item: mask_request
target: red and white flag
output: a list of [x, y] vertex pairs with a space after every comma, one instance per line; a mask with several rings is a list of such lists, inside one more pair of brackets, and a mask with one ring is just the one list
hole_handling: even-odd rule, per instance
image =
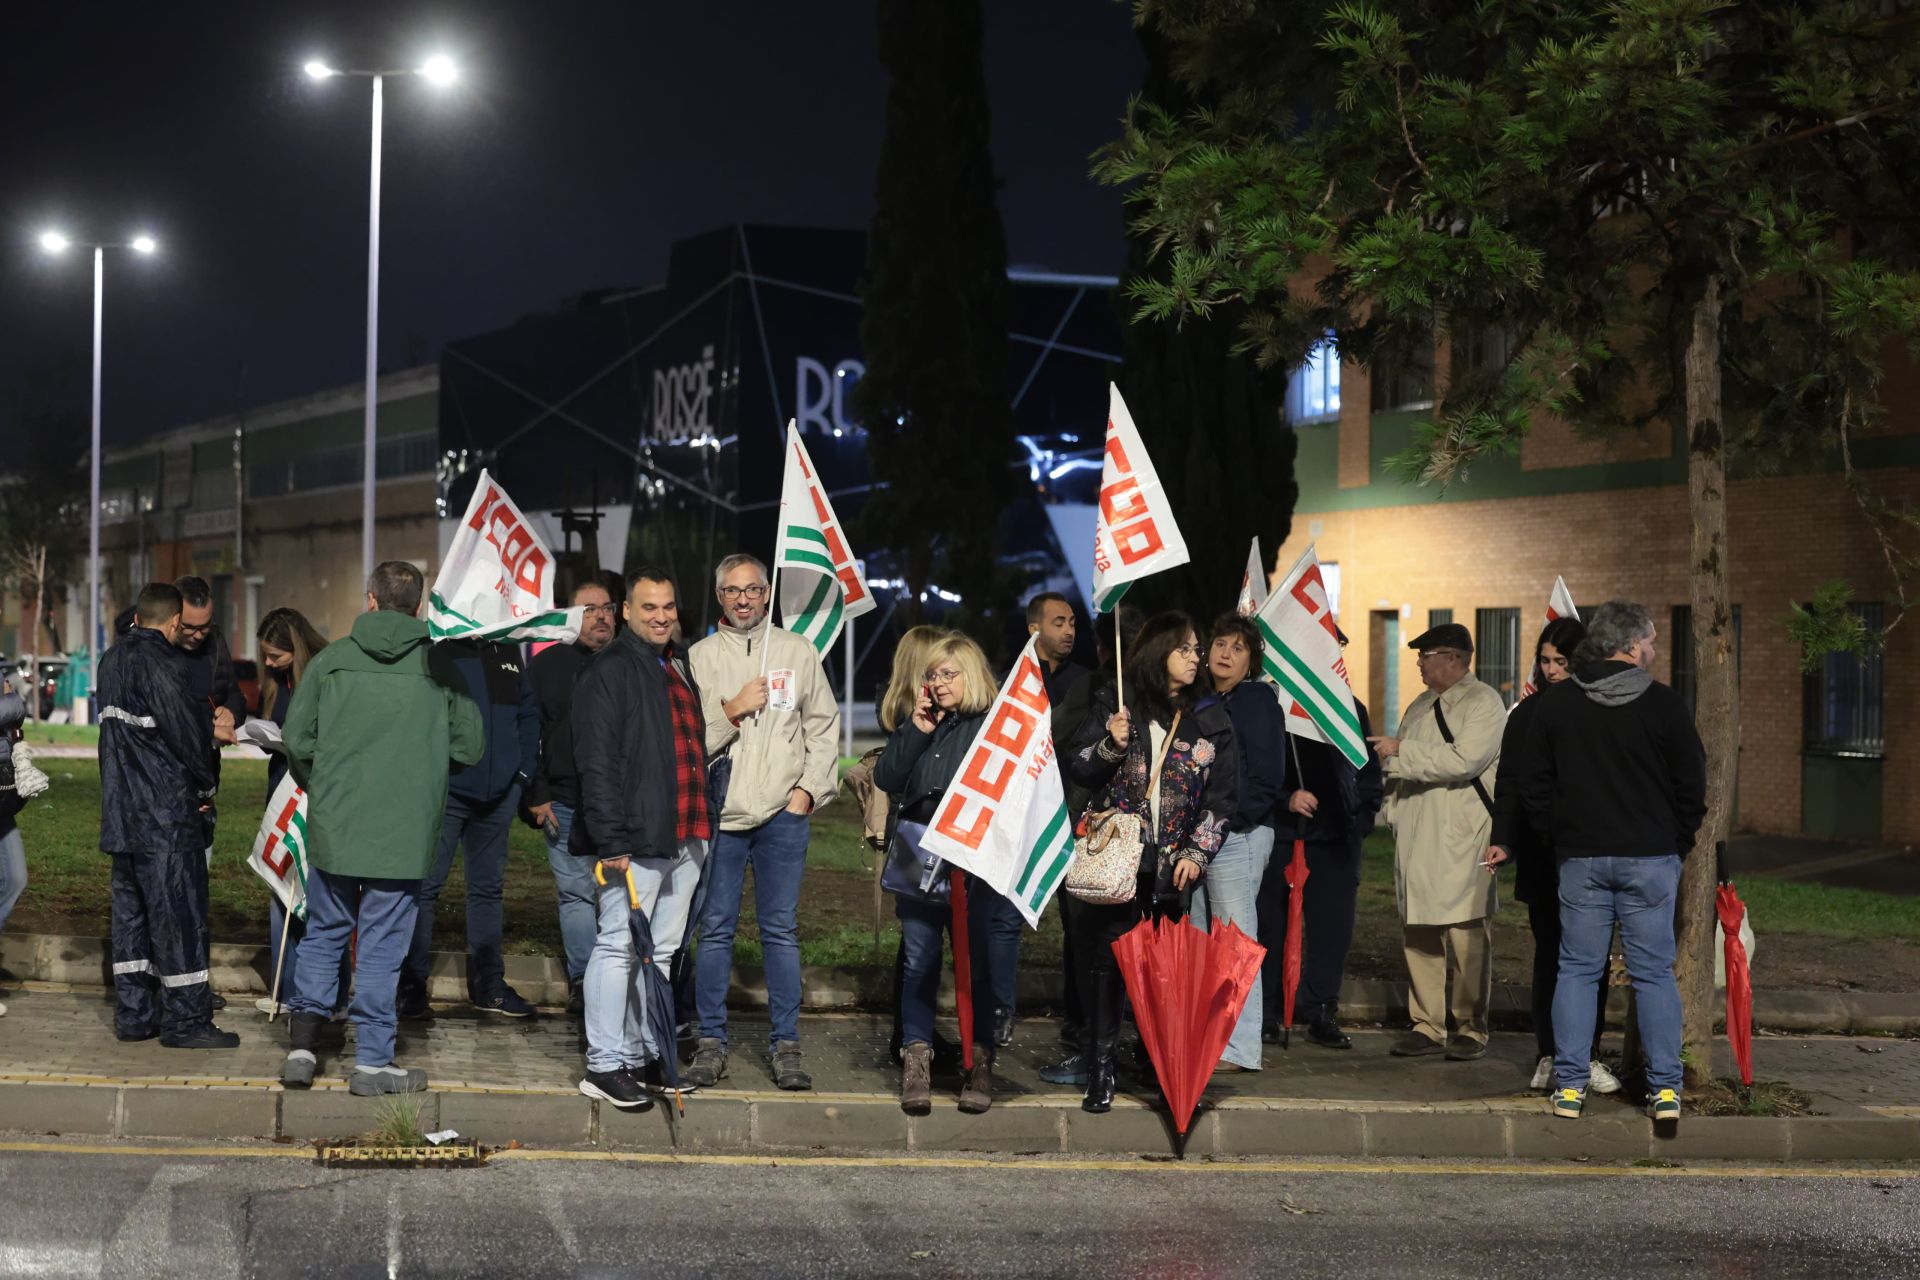
[[[1563, 618], [1579, 619], [1579, 613], [1563, 577], [1557, 575], [1549, 599], [1546, 615], [1549, 622]], [[1532, 679], [1533, 667], [1528, 667], [1520, 695], [1523, 699], [1537, 691]]]

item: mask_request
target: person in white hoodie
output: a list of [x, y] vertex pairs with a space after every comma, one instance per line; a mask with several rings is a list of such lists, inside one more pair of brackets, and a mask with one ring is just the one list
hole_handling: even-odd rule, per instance
[[720, 561], [714, 576], [722, 620], [716, 632], [691, 646], [690, 662], [702, 695], [712, 800], [719, 813], [718, 833], [705, 872], [694, 974], [699, 1037], [686, 1080], [696, 1087], [710, 1087], [727, 1075], [728, 1032], [726, 1004], [746, 869], [752, 866], [772, 1028], [770, 1045], [774, 1083], [782, 1090], [809, 1090], [812, 1079], [803, 1068], [797, 1027], [801, 993], [797, 911], [813, 810], [836, 792], [841, 715], [818, 654], [806, 639], [768, 624], [769, 585], [766, 567], [752, 555], [733, 554]]

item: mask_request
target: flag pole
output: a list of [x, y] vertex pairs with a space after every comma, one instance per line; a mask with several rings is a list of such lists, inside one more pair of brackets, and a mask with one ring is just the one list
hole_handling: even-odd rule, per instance
[[855, 668], [854, 618], [848, 617], [844, 623], [844, 664], [845, 668], [843, 692], [843, 755], [852, 756], [853, 728], [852, 723], [854, 699], [853, 687]]
[[283, 928], [275, 964], [270, 1001], [272, 1007], [268, 1017], [270, 1022], [277, 1019], [280, 1008], [279, 996], [284, 962], [291, 928], [292, 912], [290, 908], [283, 910]]
[[1124, 661], [1122, 651], [1123, 644], [1122, 631], [1118, 614], [1118, 604], [1116, 603], [1113, 615], [1114, 621], [1114, 648], [1116, 664], [1116, 712], [1125, 711], [1123, 680]]

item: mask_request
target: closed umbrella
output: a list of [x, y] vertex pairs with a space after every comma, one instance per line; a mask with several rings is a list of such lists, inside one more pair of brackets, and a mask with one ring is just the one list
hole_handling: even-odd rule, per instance
[[1283, 1049], [1289, 1049], [1297, 991], [1301, 977], [1303, 940], [1304, 885], [1309, 876], [1304, 839], [1304, 819], [1297, 823], [1291, 859], [1285, 870], [1285, 879], [1289, 889], [1286, 927], [1282, 962], [1283, 1024], [1281, 1042]]
[[[666, 1084], [673, 1094], [676, 1110], [684, 1115], [684, 1102], [681, 1094], [675, 1021], [675, 1002], [670, 975], [655, 963], [650, 921], [642, 906], [630, 863], [625, 872], [625, 880], [630, 906], [629, 926], [635, 959], [642, 971], [638, 979], [642, 993], [647, 1028], [658, 1051]], [[603, 864], [595, 863], [595, 880], [604, 887], [605, 881]]]
[[949, 895], [952, 918], [951, 932], [955, 974], [955, 997], [961, 1047], [963, 1070], [970, 1072], [974, 1065], [974, 1048], [973, 1029], [975, 1012], [973, 1008], [970, 954], [970, 941], [966, 874], [955, 865], [950, 870]]
[[1726, 1030], [1743, 1085], [1752, 1086], [1752, 995], [1749, 959], [1740, 935], [1746, 909], [1727, 870], [1725, 842], [1717, 846], [1717, 869], [1716, 910], [1723, 934], [1726, 987]]

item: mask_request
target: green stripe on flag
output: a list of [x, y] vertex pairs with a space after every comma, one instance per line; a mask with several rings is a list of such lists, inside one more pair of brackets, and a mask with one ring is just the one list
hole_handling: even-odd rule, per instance
[[844, 595], [837, 588], [833, 591], [831, 608], [824, 625], [814, 639], [816, 650], [823, 654], [828, 652], [837, 638], [844, 613]]
[[797, 567], [815, 569], [830, 575], [836, 572], [833, 562], [827, 557], [807, 550], [789, 547], [782, 552], [780, 563], [782, 567]]
[[812, 542], [824, 547], [829, 544], [824, 533], [818, 529], [810, 526], [796, 524], [787, 526], [787, 536]]
[[[1286, 645], [1279, 638], [1264, 621], [1259, 626], [1266, 643], [1267, 656], [1277, 654], [1297, 673], [1298, 677], [1317, 691], [1329, 714], [1335, 718], [1356, 738], [1360, 736], [1361, 728], [1357, 715], [1352, 708], [1352, 695], [1350, 690], [1337, 690]], [[1262, 662], [1275, 679], [1284, 682], [1284, 678], [1271, 662]]]
[[1289, 678], [1289, 673], [1268, 662], [1266, 668], [1268, 672], [1288, 695], [1304, 709], [1333, 745], [1357, 768], [1364, 768], [1367, 760], [1364, 741], [1357, 733], [1349, 732], [1344, 723], [1333, 720], [1305, 688]]
[[1024, 900], [1033, 911], [1037, 915], [1052, 895], [1063, 878], [1074, 856], [1075, 846], [1070, 836], [1061, 845], [1054, 857], [1048, 861], [1040, 879]]
[[1105, 613], [1113, 611], [1123, 597], [1133, 584], [1133, 579], [1112, 587], [1095, 599], [1095, 613]]
[[844, 611], [844, 600], [837, 578], [823, 575], [810, 600], [790, 623], [789, 629], [802, 636], [820, 653], [827, 653], [836, 637]]
[[1014, 888], [1016, 897], [1024, 897], [1035, 872], [1059, 838], [1061, 830], [1068, 824], [1068, 813], [1064, 804], [1053, 815], [1039, 837], [1022, 874], [1016, 882]]

